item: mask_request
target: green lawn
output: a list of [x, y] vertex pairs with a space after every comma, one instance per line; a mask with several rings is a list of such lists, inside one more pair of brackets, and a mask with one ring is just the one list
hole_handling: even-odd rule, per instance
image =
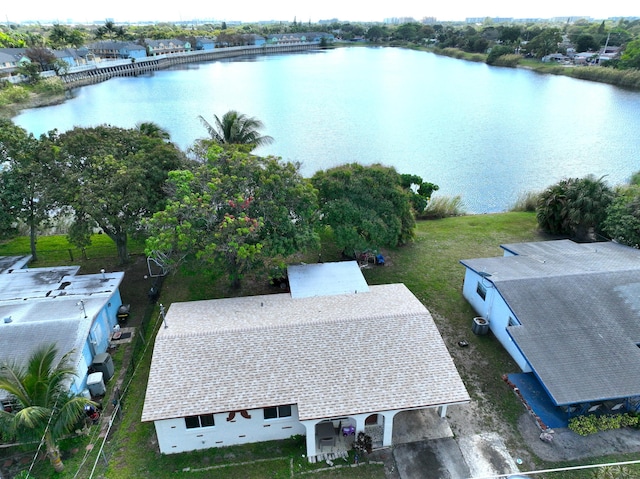
[[[478, 215], [419, 222], [414, 243], [386, 252], [387, 265], [363, 270], [369, 284], [403, 282], [423, 302], [432, 313], [472, 396], [494, 404], [497, 414], [486, 416], [487, 427], [507, 423], [515, 430], [516, 420], [525, 411], [501, 379], [501, 374], [517, 371], [517, 367], [492, 336], [475, 336], [470, 332], [474, 313], [460, 293], [465, 270], [458, 261], [468, 258], [503, 255], [499, 244], [550, 239], [538, 232], [534, 213], [504, 213], [488, 215]], [[182, 477], [189, 478], [295, 478], [327, 465], [311, 465], [303, 458], [304, 444], [301, 438], [164, 456], [158, 453], [153, 426], [139, 423], [144, 397], [151, 349], [140, 342], [135, 355], [136, 374], [128, 379], [123, 420], [116, 425], [105, 446], [104, 455], [108, 460], [108, 466], [99, 458], [94, 477], [104, 477], [109, 479]], [[265, 292], [265, 278], [252, 281], [249, 277], [240, 291], [229, 291], [225, 278], [205, 277], [192, 274], [171, 276], [166, 280], [160, 301], [166, 306], [175, 301], [222, 297], [231, 294], [261, 294]], [[75, 475], [81, 465], [87, 440], [76, 440], [73, 447], [79, 450], [66, 460], [67, 472], [57, 476], [52, 474], [48, 464], [39, 464], [35, 477], [88, 477], [101, 443], [97, 443], [82, 467], [82, 474]], [[316, 478], [384, 478], [383, 466], [365, 465], [357, 468], [348, 467], [329, 471], [318, 471], [309, 476]], [[325, 238], [319, 251], [309, 252], [302, 260], [315, 262], [320, 252], [324, 261], [338, 260], [340, 255], [329, 239]], [[153, 334], [159, 325], [158, 309], [149, 312], [146, 326], [147, 344], [152, 345]], [[26, 253], [22, 250], [12, 242], [0, 246], [0, 255]], [[565, 473], [552, 477], [582, 478], [587, 473]], [[38, 246], [44, 253], [47, 249], [49, 238], [40, 238]], [[460, 348], [455, 345], [462, 337], [471, 343], [469, 348]], [[89, 257], [99, 256], [92, 248], [87, 249]], [[69, 264], [69, 259], [61, 254], [60, 263]], [[57, 252], [66, 249], [56, 244]], [[115, 263], [115, 247], [112, 254]]]

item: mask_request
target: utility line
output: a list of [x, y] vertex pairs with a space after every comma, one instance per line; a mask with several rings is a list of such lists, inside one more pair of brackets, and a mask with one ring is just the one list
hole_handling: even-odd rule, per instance
[[[116, 413], [119, 411], [121, 403], [119, 399], [115, 406], [101, 445], [97, 455], [92, 469], [88, 479], [92, 479], [101, 455], [103, 452], [104, 446], [116, 417]], [[148, 349], [152, 342], [150, 339], [145, 344], [142, 354], [129, 380], [120, 395], [120, 398], [124, 396], [139, 369], [140, 365], [145, 357]], [[159, 321], [163, 314], [159, 314], [153, 327], [153, 331], [156, 331], [159, 325], [160, 321]]]
[[571, 466], [559, 468], [536, 470], [518, 473], [513, 473], [497, 475], [474, 477], [469, 479], [487, 479], [508, 478], [525, 477], [528, 475], [532, 475], [545, 473], [558, 472], [587, 469], [615, 466], [619, 466], [636, 464], [640, 464], [640, 460], [632, 460], [634, 461], [629, 461], [610, 463], [596, 464], [576, 466]]

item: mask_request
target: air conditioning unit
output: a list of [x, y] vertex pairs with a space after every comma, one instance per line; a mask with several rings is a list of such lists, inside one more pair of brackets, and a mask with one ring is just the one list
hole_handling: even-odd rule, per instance
[[112, 358], [109, 353], [102, 353], [95, 356], [91, 365], [93, 371], [98, 371], [103, 374], [103, 378], [105, 383], [109, 381], [114, 374], [114, 366]]

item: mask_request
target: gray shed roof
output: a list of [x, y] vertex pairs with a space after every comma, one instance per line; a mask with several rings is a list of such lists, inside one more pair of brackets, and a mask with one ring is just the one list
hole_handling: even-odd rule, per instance
[[640, 395], [640, 320], [640, 250], [612, 243], [576, 244], [568, 240], [502, 246], [507, 250], [520, 255], [514, 256], [465, 260], [461, 263], [477, 272], [489, 273], [487, 279], [493, 283], [521, 324], [508, 327], [509, 333], [557, 405], [599, 401]]
[[242, 410], [297, 403], [300, 420], [347, 416], [351, 414], [469, 402], [469, 396], [429, 312], [403, 284], [370, 286], [370, 292], [294, 299], [287, 294], [224, 299], [172, 304], [166, 316], [168, 327], [160, 329], [156, 339], [142, 417], [144, 422], [201, 414]]
[[306, 297], [365, 292], [370, 290], [356, 260], [345, 262], [337, 262], [310, 264], [290, 265], [287, 270], [291, 294], [292, 298], [301, 298]]

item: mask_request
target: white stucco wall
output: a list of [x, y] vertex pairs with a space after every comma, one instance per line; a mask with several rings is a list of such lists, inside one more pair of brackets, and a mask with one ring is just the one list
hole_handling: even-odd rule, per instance
[[[531, 372], [531, 368], [506, 330], [509, 323], [509, 318], [517, 319], [495, 287], [488, 279], [483, 279], [479, 274], [466, 267], [465, 277], [463, 287], [463, 295], [477, 313], [489, 321], [489, 326], [491, 331], [519, 366], [523, 372]], [[477, 291], [479, 281], [486, 287], [486, 295], [484, 301]]]
[[257, 409], [249, 410], [250, 419], [244, 418], [237, 412], [233, 420], [227, 421], [229, 413], [214, 414], [214, 426], [187, 429], [184, 418], [169, 419], [154, 422], [161, 454], [168, 454], [241, 444], [284, 439], [298, 434], [303, 435], [307, 432], [298, 419], [297, 406], [292, 405], [291, 417], [264, 420], [263, 409]]

